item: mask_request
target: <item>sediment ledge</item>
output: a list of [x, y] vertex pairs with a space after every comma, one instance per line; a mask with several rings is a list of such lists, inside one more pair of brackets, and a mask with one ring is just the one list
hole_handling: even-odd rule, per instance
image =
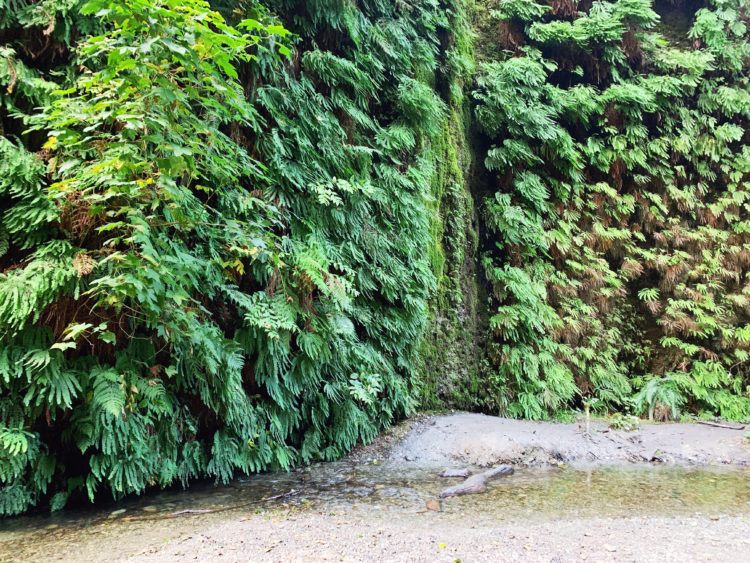
[[605, 421], [592, 421], [588, 433], [584, 424], [522, 421], [477, 414], [458, 413], [448, 415], [428, 416], [414, 422], [403, 438], [390, 447], [386, 455], [387, 462], [394, 464], [413, 464], [438, 468], [471, 466], [488, 467], [503, 464], [523, 466], [565, 465], [616, 465], [636, 463], [653, 463], [685, 465], [726, 465], [743, 467], [750, 465], [750, 441], [745, 436], [745, 431], [688, 423], [642, 424], [639, 430], [630, 432], [610, 429]]

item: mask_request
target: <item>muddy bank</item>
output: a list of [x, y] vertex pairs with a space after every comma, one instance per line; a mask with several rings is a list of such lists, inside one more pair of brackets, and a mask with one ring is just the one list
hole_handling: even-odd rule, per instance
[[723, 465], [743, 467], [750, 465], [750, 441], [745, 436], [745, 431], [720, 428], [693, 423], [643, 424], [637, 431], [629, 432], [610, 429], [604, 421], [591, 421], [588, 434], [583, 424], [573, 423], [569, 424], [513, 420], [477, 414], [459, 413], [450, 415], [426, 417], [414, 422], [404, 437], [391, 446], [385, 454], [387, 463], [397, 465], [416, 465], [422, 467], [448, 467], [471, 466], [486, 467], [502, 464], [529, 466], [560, 465], [587, 466], [641, 463], [661, 463], [683, 465]]

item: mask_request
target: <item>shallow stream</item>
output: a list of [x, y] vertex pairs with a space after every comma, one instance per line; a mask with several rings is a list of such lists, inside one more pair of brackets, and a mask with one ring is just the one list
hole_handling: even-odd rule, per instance
[[411, 514], [441, 511], [436, 517], [470, 519], [474, 523], [567, 518], [691, 515], [712, 516], [750, 514], [750, 470], [743, 469], [703, 468], [699, 469], [651, 466], [584, 469], [565, 468], [545, 469], [519, 469], [515, 475], [493, 481], [485, 494], [451, 498], [438, 503], [435, 499], [442, 489], [461, 480], [440, 478], [432, 471], [367, 463], [338, 462], [318, 465], [295, 472], [260, 475], [225, 486], [200, 484], [185, 491], [166, 491], [91, 509], [68, 510], [52, 515], [34, 515], [0, 522], [0, 560], [27, 560], [54, 555], [57, 545], [81, 542], [83, 555], [93, 542], [112, 546], [121, 537], [133, 554], [139, 551], [138, 541], [153, 542], [157, 529], [165, 540], [193, 529], [262, 512], [279, 512], [293, 514], [298, 511], [312, 511], [330, 514], [353, 510], [402, 518]]

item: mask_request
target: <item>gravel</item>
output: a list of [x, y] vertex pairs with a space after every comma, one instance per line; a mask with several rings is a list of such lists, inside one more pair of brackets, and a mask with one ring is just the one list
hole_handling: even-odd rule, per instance
[[685, 465], [729, 465], [743, 467], [750, 465], [750, 443], [743, 430], [734, 430], [692, 423], [642, 424], [639, 430], [632, 432], [612, 430], [602, 421], [592, 421], [587, 434], [584, 423], [567, 424], [513, 420], [477, 414], [458, 413], [452, 415], [427, 417], [414, 423], [404, 438], [389, 450], [387, 461], [393, 465], [411, 463], [426, 467], [462, 466], [467, 465], [486, 467], [502, 464], [537, 466], [566, 464], [577, 466], [611, 465], [652, 462]]
[[718, 561], [735, 562], [745, 560], [750, 552], [750, 517], [721, 517], [715, 520], [705, 517], [598, 519], [572, 519], [537, 523], [521, 522], [490, 526], [473, 526], [470, 519], [441, 518], [441, 513], [429, 512], [408, 520], [369, 514], [306, 514], [289, 517], [255, 517], [239, 522], [230, 522], [151, 548], [133, 557], [129, 561], [199, 560], [204, 561], [398, 561], [537, 561], [554, 562], [577, 561]]

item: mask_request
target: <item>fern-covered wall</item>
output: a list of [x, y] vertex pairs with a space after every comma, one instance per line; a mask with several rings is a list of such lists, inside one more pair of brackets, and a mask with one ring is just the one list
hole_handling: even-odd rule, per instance
[[[472, 78], [468, 42], [453, 31], [455, 21], [466, 27], [463, 5], [449, 1], [364, 3], [320, 1], [216, 2], [212, 7], [202, 0], [5, 0], [0, 11], [0, 156], [0, 339], [0, 513], [13, 514], [44, 503], [60, 509], [71, 497], [129, 494], [207, 476], [224, 482], [233, 475], [336, 457], [415, 409], [424, 387], [423, 337], [430, 315], [446, 314], [459, 297], [453, 282], [454, 263], [470, 262], [472, 235], [459, 225], [455, 238], [438, 217], [439, 210], [468, 222], [472, 212], [465, 191], [461, 120], [469, 115], [463, 84]], [[445, 299], [440, 307], [430, 304], [438, 286]]]
[[742, 0], [690, 1], [617, 0], [610, 2], [504, 0], [488, 3], [482, 22], [485, 43], [492, 45], [477, 75], [476, 121], [491, 145], [483, 160], [492, 177], [491, 195], [483, 199], [482, 214], [489, 235], [482, 242], [484, 267], [493, 291], [487, 379], [488, 402], [495, 410], [519, 417], [544, 418], [585, 402], [598, 410], [628, 410], [654, 418], [675, 418], [687, 413], [742, 419], [750, 417], [748, 338], [750, 298], [747, 226], [750, 161], [750, 23], [747, 3]]
[[72, 499], [120, 496], [205, 477], [226, 482], [231, 476], [337, 457], [418, 408], [465, 408], [518, 417], [549, 418], [583, 406], [667, 419], [689, 414], [750, 419], [747, 360], [750, 337], [747, 182], [750, 171], [750, 24], [744, 0], [373, 0], [0, 0], [0, 514], [17, 514], [37, 505], [59, 509]]

